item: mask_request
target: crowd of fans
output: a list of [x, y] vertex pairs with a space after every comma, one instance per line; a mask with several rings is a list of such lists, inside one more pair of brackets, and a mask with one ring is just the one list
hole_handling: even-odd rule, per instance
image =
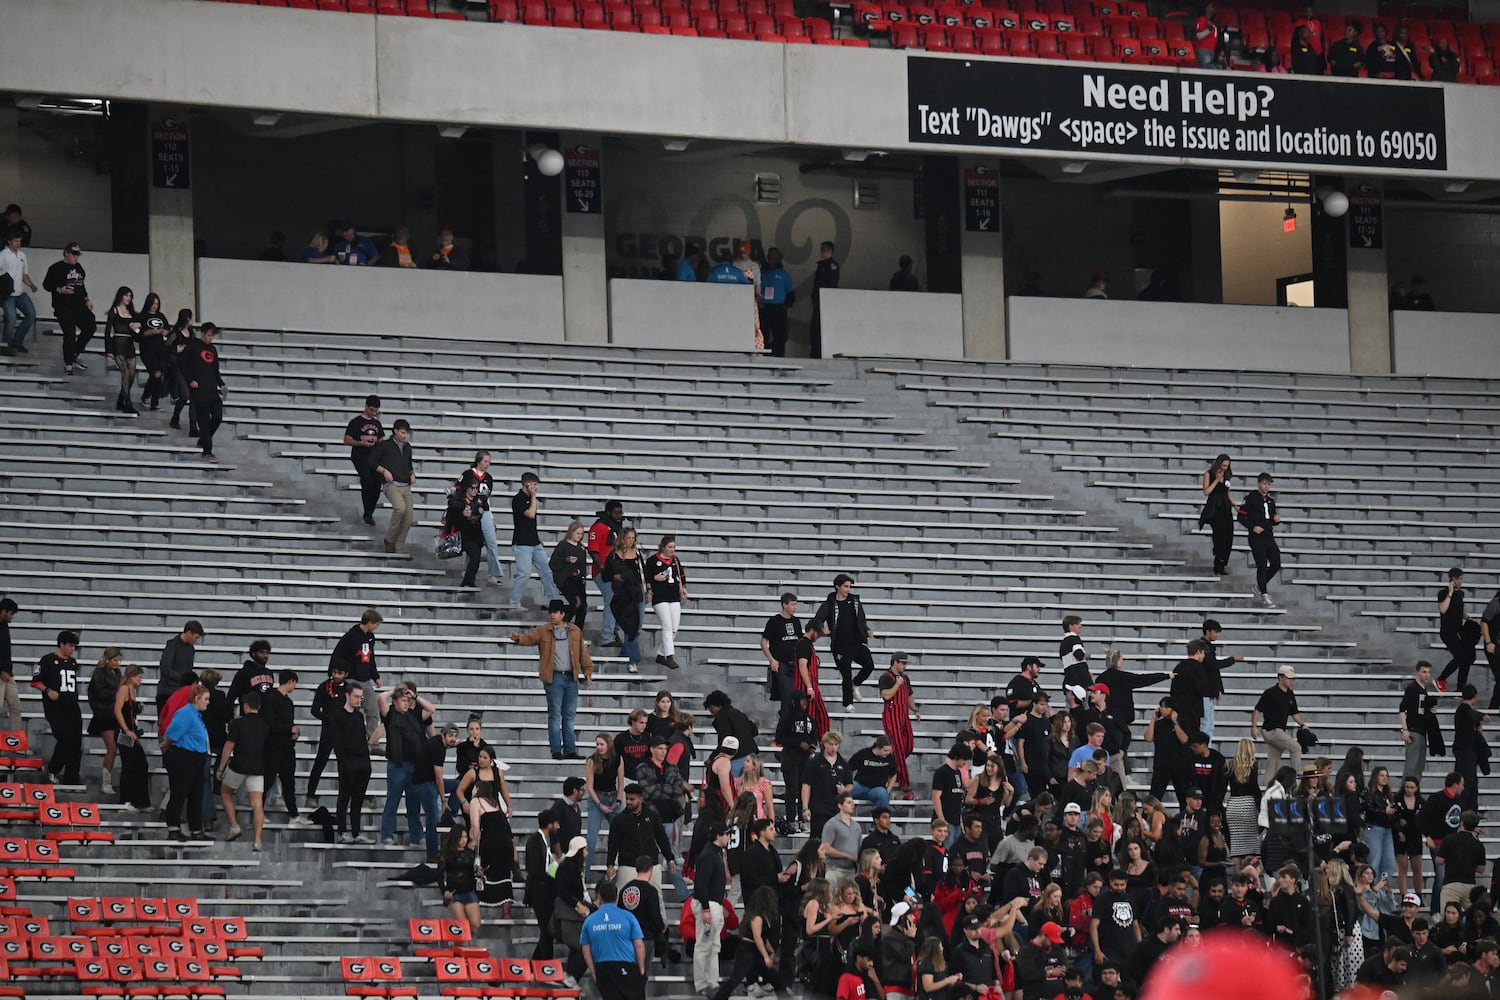
[[[576, 685], [590, 683], [594, 667], [568, 601], [552, 601], [547, 623], [510, 639], [537, 648], [554, 759], [583, 761], [517, 841], [506, 763], [484, 737], [481, 718], [438, 726], [437, 708], [409, 682], [384, 687], [375, 648], [382, 615], [369, 609], [335, 646], [312, 701], [319, 750], [303, 796], [296, 789], [297, 673], [271, 668], [271, 643], [257, 640], [231, 682], [193, 662], [205, 626], [191, 620], [163, 646], [156, 682], [157, 720], [170, 789], [160, 805], [151, 799], [139, 666], [122, 667], [121, 649], [104, 648], [85, 687], [80, 676], [78, 634], [65, 630], [31, 675], [56, 743], [46, 765], [55, 781], [79, 784], [84, 734], [104, 742], [102, 791], [137, 812], [157, 814], [173, 838], [212, 837], [219, 805], [227, 841], [241, 837], [237, 797], [245, 796], [255, 851], [277, 791], [294, 826], [321, 826], [328, 840], [368, 845], [361, 821], [374, 757], [384, 756], [387, 786], [379, 842], [425, 847], [429, 873], [455, 915], [479, 927], [481, 902], [498, 903], [509, 918], [517, 878], [538, 928], [537, 958], [566, 946], [569, 976], [583, 976], [582, 928], [601, 904], [631, 915], [650, 956], [675, 962], [677, 936], [692, 953], [695, 990], [724, 1000], [743, 985], [755, 996], [800, 982], [810, 995], [833, 997], [861, 983], [867, 995], [1133, 997], [1149, 975], [1216, 928], [1242, 928], [1291, 953], [1327, 986], [1467, 983], [1500, 978], [1475, 791], [1456, 770], [1436, 789], [1421, 788], [1425, 753], [1396, 781], [1354, 747], [1340, 762], [1302, 757], [1317, 741], [1298, 713], [1289, 666], [1256, 704], [1251, 731], [1266, 743], [1268, 782], [1254, 740], [1243, 737], [1229, 760], [1212, 747], [1213, 710], [1228, 664], [1219, 623], [1208, 620], [1171, 673], [1132, 672], [1112, 649], [1096, 677], [1081, 618], [1065, 617], [1052, 680], [1041, 657], [1028, 657], [1002, 694], [972, 708], [940, 763], [926, 774], [911, 773], [912, 723], [920, 717], [908, 655], [897, 653], [875, 679], [854, 579], [844, 573], [804, 627], [790, 592], [767, 622], [760, 642], [779, 719], [771, 738], [722, 690], [703, 698], [704, 726], [666, 689], [630, 714], [623, 732], [597, 734], [585, 759], [574, 744]], [[882, 731], [853, 753], [822, 707], [819, 647], [826, 639], [849, 706], [878, 691]], [[1421, 663], [1402, 701], [1402, 734], [1435, 735], [1430, 666]], [[1288, 801], [1339, 801], [1343, 824], [1333, 830], [1280, 822]], [[1464, 685], [1455, 717], [1455, 755], [1465, 727], [1482, 742], [1473, 685]], [[12, 678], [8, 625], [20, 608], [0, 600], [0, 677]], [[337, 763], [337, 805], [319, 808], [317, 788], [330, 758]], [[903, 811], [925, 820], [926, 835], [902, 838], [891, 821]], [[1164, 683], [1168, 690], [1139, 722], [1135, 691]], [[669, 915], [660, 894], [663, 877], [675, 884], [683, 910]], [[1149, 775], [1149, 790], [1127, 791], [1128, 774]], [[610, 886], [590, 884], [593, 864], [602, 863]], [[779, 797], [767, 766], [773, 753], [783, 782]], [[719, 958], [727, 946], [735, 959], [726, 979]], [[575, 687], [572, 702], [553, 695], [565, 683]], [[778, 838], [792, 838], [793, 856], [781, 855]]]

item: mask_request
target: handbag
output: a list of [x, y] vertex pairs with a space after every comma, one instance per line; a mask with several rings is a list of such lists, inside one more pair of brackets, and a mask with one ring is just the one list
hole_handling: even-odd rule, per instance
[[450, 559], [460, 557], [463, 553], [462, 539], [456, 530], [441, 533], [436, 536], [435, 554], [440, 559]]

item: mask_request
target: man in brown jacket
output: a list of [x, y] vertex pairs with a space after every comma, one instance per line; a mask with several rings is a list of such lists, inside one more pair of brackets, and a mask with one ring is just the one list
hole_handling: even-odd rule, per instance
[[582, 759], [576, 748], [574, 725], [579, 683], [587, 686], [591, 683], [593, 664], [578, 626], [564, 620], [569, 607], [563, 600], [552, 600], [549, 605], [549, 622], [527, 633], [510, 632], [508, 638], [516, 644], [539, 647], [539, 675], [546, 693], [549, 741], [553, 759]]

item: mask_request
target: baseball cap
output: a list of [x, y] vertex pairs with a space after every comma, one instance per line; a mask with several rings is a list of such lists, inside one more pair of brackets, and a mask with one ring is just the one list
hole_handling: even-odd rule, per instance
[[548, 612], [561, 612], [566, 613], [568, 609], [567, 603], [560, 599], [555, 599], [549, 602], [548, 608]]
[[568, 847], [565, 853], [565, 857], [571, 857], [580, 852], [587, 850], [588, 846], [588, 840], [581, 836], [575, 836], [569, 842]]
[[978, 914], [969, 914], [964, 919], [962, 923], [962, 928], [966, 930], [977, 929], [982, 926], [982, 921]]
[[1413, 893], [1408, 893], [1402, 897], [1402, 904], [1407, 905], [1420, 906], [1422, 901], [1420, 895]]
[[909, 662], [909, 655], [903, 651], [892, 655], [891, 660], [892, 663], [901, 662]]
[[1076, 700], [1081, 701], [1086, 700], [1087, 694], [1086, 690], [1081, 685], [1068, 685], [1065, 689], [1068, 693], [1072, 694]]
[[1099, 691], [1109, 695], [1110, 689], [1106, 684], [1100, 683], [1095, 683], [1087, 689], [1090, 692]]
[[1204, 796], [1202, 790], [1195, 786], [1187, 789], [1185, 793], [1185, 798], [1197, 798], [1202, 799]]
[[1081, 814], [1082, 810], [1081, 805], [1075, 801], [1070, 801], [1065, 806], [1063, 810], [1064, 814]]
[[1277, 676], [1282, 677], [1286, 677], [1290, 679], [1295, 679], [1296, 674], [1294, 668], [1288, 665], [1285, 665], [1278, 668], [1277, 672]]
[[76, 255], [81, 255], [82, 251], [81, 245], [75, 241], [67, 243], [63, 250], [64, 253], [70, 253]]
[[911, 905], [903, 901], [895, 904], [891, 910], [890, 923], [893, 925], [899, 923], [902, 918], [913, 909]]
[[723, 738], [720, 745], [722, 749], [734, 751], [740, 749], [740, 744], [736, 736], [731, 735]]
[[1053, 944], [1060, 945], [1063, 943], [1062, 929], [1057, 923], [1049, 921], [1043, 924], [1040, 929], [1040, 934], [1050, 940]]
[[22, 209], [18, 204], [11, 203], [6, 206], [3, 214], [9, 214], [13, 213], [18, 214], [22, 214]]
[[1034, 665], [1039, 666], [1043, 666], [1043, 662], [1039, 657], [1033, 656], [1026, 656], [1021, 663], [1021, 667], [1024, 668]]

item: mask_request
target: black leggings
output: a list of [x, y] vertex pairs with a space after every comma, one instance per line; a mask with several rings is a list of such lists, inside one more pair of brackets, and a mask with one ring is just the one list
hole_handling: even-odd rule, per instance
[[63, 334], [62, 350], [64, 363], [70, 365], [76, 362], [97, 330], [97, 319], [84, 308], [57, 310], [55, 315]]
[[295, 743], [287, 742], [279, 746], [268, 745], [266, 753], [265, 791], [268, 797], [275, 782], [280, 781], [282, 798], [289, 817], [296, 819], [298, 815], [298, 806], [295, 793], [295, 776], [296, 762]]
[[336, 806], [336, 825], [339, 831], [358, 836], [361, 832], [361, 815], [368, 786], [372, 773], [367, 763], [360, 769], [347, 768], [340, 762], [338, 777], [338, 794]]
[[165, 751], [164, 762], [168, 773], [170, 792], [166, 813], [166, 823], [169, 830], [180, 830], [184, 808], [187, 814], [190, 825], [202, 823], [204, 770], [207, 754], [173, 747]]

